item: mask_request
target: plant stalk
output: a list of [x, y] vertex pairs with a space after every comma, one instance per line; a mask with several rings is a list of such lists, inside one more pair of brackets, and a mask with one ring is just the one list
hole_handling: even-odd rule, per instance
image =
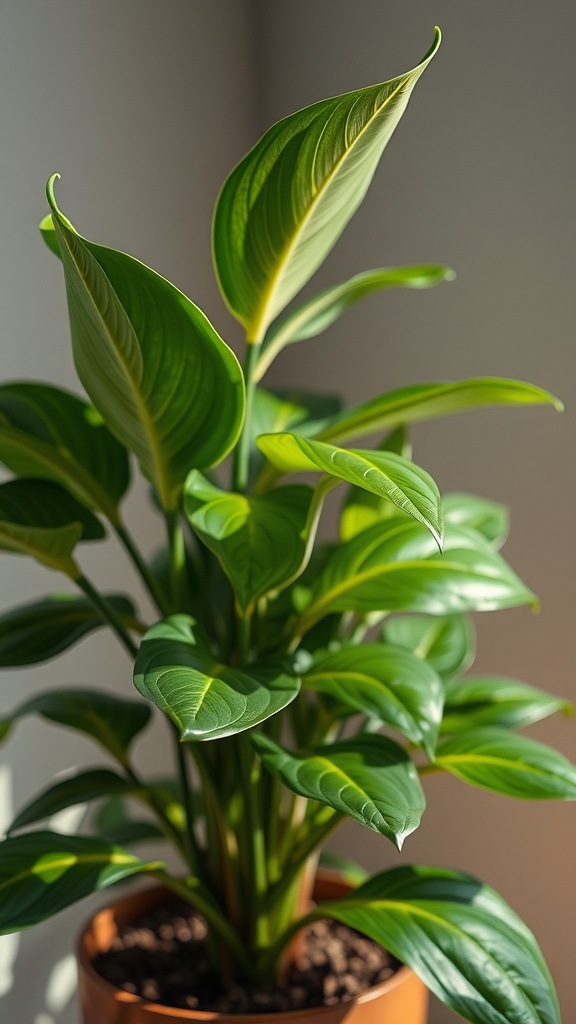
[[120, 619], [113, 608], [107, 600], [82, 573], [73, 580], [92, 602], [108, 623], [129, 655], [133, 662], [138, 652], [138, 648], [132, 640]]
[[256, 384], [254, 377], [260, 346], [253, 344], [247, 344], [244, 365], [244, 373], [246, 392], [246, 406], [244, 423], [240, 437], [234, 453], [234, 458], [232, 480], [232, 489], [237, 492], [244, 493], [248, 487], [250, 471], [250, 450], [252, 430], [253, 403]]

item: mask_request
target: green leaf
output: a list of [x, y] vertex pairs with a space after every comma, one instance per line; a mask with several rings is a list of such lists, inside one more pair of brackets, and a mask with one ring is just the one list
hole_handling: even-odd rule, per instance
[[395, 616], [386, 620], [382, 633], [382, 639], [387, 643], [398, 645], [411, 651], [420, 658], [425, 659], [441, 677], [448, 678], [459, 672], [467, 670], [474, 661], [475, 653], [475, 631], [471, 619], [462, 615], [449, 615], [447, 616]]
[[[55, 657], [72, 646], [88, 633], [107, 625], [99, 612], [88, 599], [68, 594], [57, 594], [10, 610], [0, 615], [0, 668], [16, 667], [37, 664]], [[106, 595], [106, 599], [124, 625], [134, 618], [135, 610], [130, 600], [123, 595]]]
[[260, 380], [280, 351], [288, 345], [314, 337], [323, 332], [347, 310], [367, 296], [391, 288], [425, 289], [455, 277], [454, 272], [448, 267], [437, 265], [416, 266], [389, 267], [366, 271], [355, 276], [347, 281], [331, 287], [314, 297], [270, 327], [266, 333], [256, 371], [256, 380]]
[[245, 404], [243, 377], [238, 361], [207, 320], [203, 313], [170, 283], [132, 257], [81, 238], [58, 209], [54, 198], [52, 177], [47, 190], [63, 261], [67, 288], [75, 365], [83, 386], [115, 435], [128, 449], [135, 452], [147, 477], [152, 481], [164, 509], [175, 510], [182, 483], [191, 468], [206, 469], [220, 462], [233, 447], [241, 428]]
[[352, 859], [346, 856], [326, 850], [322, 850], [319, 859], [319, 866], [325, 870], [335, 872], [338, 876], [338, 878], [350, 885], [356, 887], [360, 885], [367, 879], [368, 875], [366, 870]]
[[442, 503], [438, 489], [432, 478], [423, 470], [397, 454], [391, 452], [343, 449], [289, 433], [280, 433], [260, 436], [257, 443], [268, 459], [283, 472], [322, 472], [384, 497], [428, 528], [441, 547], [443, 531]]
[[32, 926], [45, 920], [86, 896], [136, 874], [153, 872], [164, 867], [161, 862], [145, 862], [117, 846], [96, 839], [43, 832], [34, 832], [0, 842], [0, 934], [6, 934]]
[[[343, 504], [340, 517], [340, 537], [342, 541], [350, 540], [359, 533], [378, 522], [397, 515], [399, 510], [390, 501], [380, 495], [355, 487], [351, 487]], [[398, 427], [388, 435], [378, 447], [380, 451], [391, 452], [411, 461], [412, 455], [412, 447], [406, 429], [402, 427]]]
[[344, 411], [336, 417], [316, 435], [318, 440], [342, 443], [384, 429], [391, 429], [400, 425], [429, 420], [480, 407], [515, 405], [552, 404], [559, 412], [563, 408], [562, 403], [550, 393], [530, 384], [508, 379], [486, 377], [454, 382], [437, 382], [410, 386], [391, 391]]
[[0, 550], [31, 556], [45, 566], [75, 578], [80, 575], [80, 570], [71, 555], [79, 540], [95, 540], [103, 538], [105, 533], [101, 523], [82, 505], [60, 486], [50, 481], [34, 480], [14, 480], [0, 485]]
[[324, 693], [356, 712], [360, 712], [396, 729], [426, 751], [429, 757], [433, 757], [443, 706], [443, 688], [440, 678], [429, 665], [405, 650], [382, 644], [367, 644], [360, 646], [348, 646], [318, 658], [302, 679], [303, 688]]
[[42, 237], [45, 243], [50, 250], [61, 259], [62, 257], [60, 248], [53, 221], [51, 214], [47, 214], [39, 223], [39, 229]]
[[404, 111], [414, 85], [438, 49], [441, 34], [437, 29], [433, 46], [418, 67], [389, 82], [325, 100], [292, 114], [271, 128], [229, 176], [221, 192], [215, 212], [213, 245], [216, 270], [222, 294], [233, 314], [245, 325], [249, 340], [260, 344], [269, 325], [310, 278], [326, 257], [364, 197], [384, 149]]
[[166, 835], [151, 821], [134, 819], [130, 817], [126, 805], [126, 800], [120, 796], [112, 796], [101, 802], [93, 819], [93, 827], [99, 838], [103, 839], [107, 842], [122, 846], [151, 841], [157, 842], [166, 840]]
[[159, 707], [178, 727], [182, 740], [211, 740], [239, 733], [265, 720], [287, 706], [298, 695], [299, 681], [278, 667], [269, 669], [252, 665], [242, 670], [217, 663], [198, 635], [194, 620], [184, 615], [175, 615], [153, 627], [145, 634], [135, 663], [134, 682], [140, 693]]
[[107, 796], [127, 795], [138, 790], [137, 786], [108, 769], [90, 769], [77, 774], [48, 787], [22, 808], [7, 831], [12, 832], [47, 818], [66, 808]]
[[443, 496], [444, 520], [458, 526], [468, 526], [479, 532], [498, 549], [503, 545], [508, 535], [509, 527], [509, 511], [504, 505], [478, 497], [461, 494], [449, 494]]
[[310, 514], [314, 495], [313, 488], [303, 485], [281, 487], [261, 497], [249, 497], [239, 494], [232, 494], [213, 488], [206, 491], [205, 480], [194, 470], [188, 478], [185, 487], [185, 507], [190, 523], [205, 545], [216, 555], [234, 590], [238, 604], [244, 615], [251, 612], [257, 599], [277, 590], [297, 573], [305, 558]]
[[98, 690], [71, 689], [43, 693], [21, 704], [4, 722], [10, 725], [26, 715], [37, 714], [46, 720], [80, 731], [94, 739], [123, 764], [130, 746], [135, 737], [143, 730], [149, 721], [151, 712], [148, 706], [139, 701], [129, 700]]
[[533, 935], [498, 894], [470, 876], [440, 868], [402, 866], [374, 877], [343, 899], [320, 903], [314, 912], [314, 918], [331, 917], [363, 933], [382, 945], [414, 971], [440, 1000], [465, 1019], [477, 1024], [561, 1024], [559, 1007], [551, 977]]
[[496, 726], [506, 729], [522, 728], [559, 711], [572, 714], [572, 705], [564, 699], [554, 696], [525, 683], [511, 679], [485, 676], [449, 680], [445, 686], [445, 712], [441, 727], [442, 732], [449, 733], [487, 726]]
[[389, 520], [365, 531], [334, 551], [328, 560], [313, 591], [311, 600], [300, 620], [299, 631], [306, 631], [319, 619], [334, 611], [353, 611], [361, 613], [376, 611], [417, 611], [435, 615], [443, 615], [471, 611], [486, 611], [535, 602], [534, 596], [486, 541], [475, 531], [451, 526], [446, 531], [443, 555], [438, 553], [432, 536], [419, 525], [403, 517]]
[[114, 523], [118, 523], [118, 505], [129, 484], [129, 467], [126, 451], [110, 433], [95, 410], [71, 393], [46, 385], [30, 383], [0, 385], [0, 461], [18, 476], [43, 478], [55, 481], [71, 491], [84, 504], [103, 513]]
[[576, 799], [576, 768], [561, 754], [547, 746], [525, 737], [497, 728], [478, 728], [454, 735], [442, 742], [437, 752], [435, 764], [463, 781], [487, 790], [520, 799]]
[[387, 837], [400, 849], [405, 838], [418, 827], [425, 807], [425, 800], [415, 767], [401, 747], [386, 737], [378, 735], [364, 735], [307, 751], [291, 753], [266, 736], [254, 733], [252, 741], [266, 768], [279, 777], [286, 786], [297, 794], [327, 805], [334, 810]]

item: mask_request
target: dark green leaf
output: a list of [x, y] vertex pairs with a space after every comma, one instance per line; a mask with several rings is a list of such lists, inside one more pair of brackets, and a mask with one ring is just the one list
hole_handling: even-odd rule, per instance
[[366, 827], [387, 837], [400, 849], [405, 838], [418, 827], [425, 807], [425, 801], [416, 770], [405, 752], [395, 743], [381, 735], [364, 735], [307, 751], [291, 753], [264, 735], [254, 733], [252, 742], [268, 770], [277, 775], [288, 788], [300, 795], [327, 805], [339, 813], [347, 815]]
[[522, 682], [511, 679], [485, 676], [449, 680], [445, 687], [446, 706], [441, 728], [442, 732], [448, 733], [486, 726], [496, 726], [508, 729], [522, 728], [559, 711], [570, 714], [573, 708], [566, 700], [554, 696]]
[[126, 795], [137, 791], [138, 787], [108, 769], [95, 769], [84, 771], [51, 785], [21, 809], [10, 826], [9, 833], [47, 818], [69, 807], [111, 795]]
[[509, 515], [508, 510], [504, 505], [481, 498], [462, 494], [449, 494], [443, 496], [443, 503], [445, 520], [455, 525], [467, 526], [475, 529], [479, 532], [498, 549], [502, 546], [507, 537], [509, 529]]
[[435, 616], [419, 616], [395, 616], [388, 619], [384, 625], [382, 637], [386, 642], [404, 647], [429, 663], [441, 677], [448, 678], [467, 669], [473, 663], [475, 655], [475, 633], [473, 623], [469, 617], [461, 615]]

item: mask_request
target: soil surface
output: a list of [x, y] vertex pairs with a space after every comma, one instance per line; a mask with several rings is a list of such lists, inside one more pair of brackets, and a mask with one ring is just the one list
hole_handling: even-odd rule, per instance
[[349, 1001], [392, 976], [400, 966], [397, 960], [375, 943], [346, 926], [328, 920], [316, 922], [304, 937], [298, 964], [291, 966], [285, 985], [264, 991], [251, 991], [237, 984], [224, 992], [210, 966], [205, 946], [206, 926], [202, 918], [189, 912], [185, 905], [175, 908], [158, 908], [122, 930], [107, 953], [100, 954], [93, 964], [97, 972], [113, 985], [150, 1001], [173, 1007], [238, 1014], [282, 1012]]

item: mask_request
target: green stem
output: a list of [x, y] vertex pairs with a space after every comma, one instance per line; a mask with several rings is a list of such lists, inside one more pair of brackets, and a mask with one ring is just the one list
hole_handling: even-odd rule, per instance
[[189, 865], [193, 874], [204, 881], [204, 874], [202, 860], [202, 856], [197, 843], [194, 831], [194, 820], [195, 820], [192, 789], [186, 759], [184, 746], [180, 739], [176, 726], [171, 723], [171, 732], [173, 737], [176, 755], [182, 802], [185, 810], [186, 824], [187, 850]]
[[114, 609], [107, 600], [92, 584], [84, 575], [81, 574], [73, 580], [77, 585], [86, 595], [100, 612], [113, 630], [133, 661], [138, 653], [138, 647], [135, 645]]
[[251, 876], [253, 888], [254, 938], [256, 946], [261, 949], [269, 941], [267, 907], [268, 880], [265, 835], [260, 803], [261, 789], [261, 763], [255, 755], [248, 738], [244, 735], [238, 735], [237, 743], [245, 802], [247, 833], [249, 841], [251, 864]]
[[186, 551], [183, 533], [179, 519], [179, 514], [177, 510], [166, 511], [166, 520], [168, 536], [170, 560], [170, 575], [172, 595], [172, 601], [175, 607], [181, 611], [187, 609], [189, 597], [186, 560]]
[[120, 520], [111, 524], [128, 554], [161, 614], [166, 617], [170, 612], [170, 608], [166, 597], [150, 570], [136, 544], [132, 536], [123, 522]]
[[246, 391], [246, 406], [245, 417], [241, 435], [234, 454], [232, 489], [237, 492], [245, 492], [248, 486], [250, 469], [250, 447], [251, 443], [253, 406], [255, 387], [254, 373], [259, 352], [259, 345], [247, 344], [244, 368], [244, 372]]
[[300, 843], [292, 849], [288, 863], [280, 880], [269, 892], [269, 899], [270, 905], [274, 905], [286, 895], [307, 858], [313, 854], [328, 837], [335, 828], [345, 820], [345, 816], [333, 811], [327, 820], [310, 829]]

